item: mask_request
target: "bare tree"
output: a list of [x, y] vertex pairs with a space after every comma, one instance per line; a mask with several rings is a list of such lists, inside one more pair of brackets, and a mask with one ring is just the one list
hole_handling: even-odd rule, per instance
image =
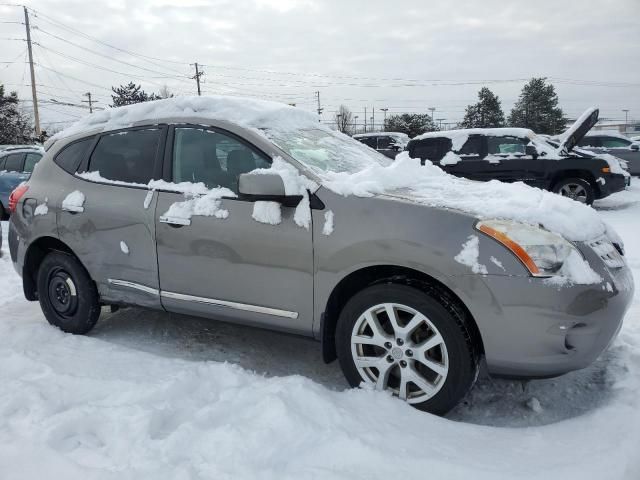
[[163, 99], [167, 98], [171, 98], [175, 95], [170, 91], [169, 87], [165, 84], [160, 89], [157, 95], [159, 98]]
[[353, 118], [352, 113], [347, 106], [341, 104], [334, 117], [334, 121], [336, 125], [338, 130], [343, 133], [350, 135], [353, 127]]

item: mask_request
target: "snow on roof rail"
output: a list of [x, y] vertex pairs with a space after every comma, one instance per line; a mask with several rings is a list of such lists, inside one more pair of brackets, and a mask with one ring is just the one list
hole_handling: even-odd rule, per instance
[[460, 150], [470, 135], [501, 136], [526, 137], [530, 138], [535, 135], [532, 130], [524, 128], [475, 128], [471, 129], [465, 129], [451, 130], [428, 132], [417, 136], [412, 140], [419, 140], [429, 138], [449, 138], [452, 142], [452, 149], [456, 151]]
[[318, 128], [317, 116], [307, 111], [281, 103], [240, 97], [213, 95], [211, 96], [183, 96], [141, 103], [115, 108], [110, 108], [85, 116], [71, 126], [55, 135], [48, 140], [47, 148], [57, 140], [85, 132], [94, 131], [105, 131], [126, 128], [140, 122], [173, 118], [177, 119], [198, 117], [214, 120], [223, 120], [252, 128], [269, 128], [286, 130], [304, 128]]

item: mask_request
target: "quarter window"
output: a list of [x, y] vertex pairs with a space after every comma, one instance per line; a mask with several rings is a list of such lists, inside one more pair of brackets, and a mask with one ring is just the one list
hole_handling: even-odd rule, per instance
[[524, 155], [526, 152], [526, 145], [530, 142], [527, 140], [515, 137], [490, 137], [487, 137], [488, 153], [496, 155]]
[[38, 163], [42, 156], [41, 154], [35, 153], [28, 153], [26, 156], [24, 167], [24, 171], [30, 173], [32, 173], [34, 169], [36, 164]]
[[5, 167], [6, 170], [12, 172], [21, 172], [23, 167], [23, 162], [24, 154], [20, 153], [15, 154], [11, 154], [7, 156]]
[[237, 193], [238, 180], [240, 175], [259, 168], [270, 168], [271, 162], [268, 157], [254, 149], [232, 136], [213, 130], [193, 128], [175, 128], [175, 134], [172, 165], [173, 171], [173, 181], [177, 183], [181, 182], [204, 183], [208, 188], [225, 187]]
[[65, 147], [55, 156], [54, 161], [55, 163], [67, 172], [73, 174], [77, 171], [80, 164], [87, 154], [89, 149], [94, 141], [94, 137], [75, 142]]
[[153, 178], [155, 162], [160, 142], [161, 134], [161, 129], [143, 129], [139, 130], [132, 130], [101, 136], [89, 162], [89, 171], [98, 172], [103, 177], [107, 179], [129, 183], [146, 184]]

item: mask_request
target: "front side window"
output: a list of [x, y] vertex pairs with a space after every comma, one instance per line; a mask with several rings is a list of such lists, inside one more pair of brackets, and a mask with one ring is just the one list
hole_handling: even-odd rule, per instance
[[24, 153], [17, 153], [15, 154], [11, 154], [7, 156], [5, 167], [5, 170], [12, 172], [22, 172]]
[[614, 137], [602, 137], [602, 146], [605, 148], [626, 148], [630, 146], [632, 142], [622, 139]]
[[97, 172], [103, 177], [110, 180], [139, 184], [147, 184], [153, 177], [155, 161], [161, 138], [161, 129], [141, 129], [103, 135], [100, 139], [90, 159], [88, 171]]
[[590, 137], [584, 137], [579, 141], [577, 145], [580, 147], [592, 147], [592, 148], [601, 146], [600, 139], [599, 137], [592, 136]]
[[512, 155], [524, 155], [526, 152], [526, 146], [529, 142], [529, 140], [515, 137], [493, 137], [487, 137], [488, 153], [495, 155], [503, 155], [507, 156]]
[[64, 147], [54, 158], [54, 162], [68, 173], [74, 174], [77, 170], [81, 163], [88, 153], [89, 149], [94, 141], [94, 136], [86, 139], [75, 142]]
[[24, 172], [32, 173], [36, 165], [42, 157], [42, 155], [38, 153], [29, 153], [26, 155], [24, 167]]
[[238, 180], [240, 175], [259, 168], [270, 168], [271, 162], [267, 156], [232, 136], [212, 130], [195, 128], [175, 128], [172, 165], [173, 181], [177, 183], [183, 182], [204, 183], [208, 188], [225, 187], [237, 193]]
[[484, 137], [477, 135], [473, 135], [475, 136], [470, 136], [458, 153], [462, 156], [477, 158], [479, 157], [482, 158], [486, 156], [484, 150], [485, 150], [484, 143]]

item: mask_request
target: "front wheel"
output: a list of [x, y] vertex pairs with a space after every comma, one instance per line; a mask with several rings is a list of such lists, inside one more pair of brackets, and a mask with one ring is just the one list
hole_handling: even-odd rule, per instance
[[585, 204], [589, 205], [593, 204], [595, 197], [594, 189], [590, 182], [582, 178], [576, 177], [574, 178], [569, 178], [563, 179], [556, 183], [553, 188], [553, 192]]
[[392, 284], [381, 284], [369, 287], [356, 294], [345, 306], [338, 320], [336, 341], [339, 361], [347, 380], [354, 387], [366, 383], [380, 390], [386, 390], [415, 407], [442, 416], [460, 402], [473, 385], [477, 376], [479, 359], [464, 313], [434, 290], [429, 293], [409, 286]]
[[76, 258], [69, 254], [58, 252], [51, 252], [45, 256], [39, 268], [37, 281], [38, 291], [38, 296], [42, 310], [48, 322], [66, 332], [76, 334], [86, 334], [93, 328], [97, 321], [101, 311], [96, 286], [85, 269]]

